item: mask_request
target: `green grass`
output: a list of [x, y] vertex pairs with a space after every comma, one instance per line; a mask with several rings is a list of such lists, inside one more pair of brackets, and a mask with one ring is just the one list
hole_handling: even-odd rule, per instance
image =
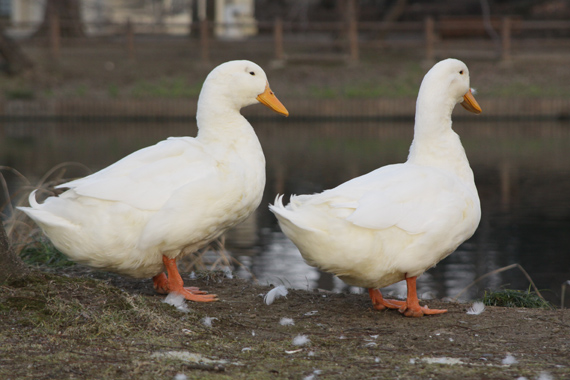
[[108, 95], [112, 98], [117, 98], [119, 95], [119, 88], [117, 85], [111, 84], [110, 86], [109, 84], [107, 91], [108, 91]]
[[526, 291], [507, 289], [495, 291], [485, 291], [483, 298], [483, 303], [488, 306], [513, 307], [535, 308], [548, 309], [554, 309], [550, 303], [542, 298], [534, 292], [530, 292], [530, 288]]
[[22, 88], [16, 88], [6, 89], [4, 92], [5, 97], [8, 99], [13, 100], [31, 100], [35, 98], [35, 93], [32, 89], [24, 87]]
[[38, 240], [28, 244], [22, 249], [20, 256], [25, 263], [32, 266], [46, 266], [60, 268], [74, 265], [75, 263], [71, 261], [62, 253], [58, 250], [48, 241], [44, 239]]
[[179, 77], [173, 78], [162, 78], [156, 82], [140, 81], [135, 84], [129, 94], [135, 98], [188, 98], [197, 97], [201, 89], [201, 83], [191, 84], [187, 83], [187, 81]]

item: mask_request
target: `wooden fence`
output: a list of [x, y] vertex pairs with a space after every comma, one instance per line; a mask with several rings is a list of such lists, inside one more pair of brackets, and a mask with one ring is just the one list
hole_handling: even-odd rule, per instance
[[[486, 57], [508, 61], [517, 55], [513, 50], [513, 41], [524, 41], [532, 33], [561, 35], [558, 40], [570, 45], [570, 21], [529, 21], [514, 17], [506, 16], [485, 21], [480, 17], [460, 17], [435, 19], [429, 16], [422, 22], [358, 22], [353, 14], [342, 22], [312, 22], [304, 23], [284, 21], [278, 18], [272, 22], [258, 22], [255, 26], [259, 32], [257, 39], [273, 35], [272, 41], [275, 61], [283, 63], [300, 60], [356, 62], [360, 61], [360, 50], [364, 48], [421, 49], [425, 58], [429, 61], [437, 60], [438, 50], [452, 41], [468, 39], [472, 40], [491, 42], [483, 48], [486, 52]], [[123, 39], [126, 52], [130, 59], [135, 59], [136, 46], [142, 43], [143, 38], [152, 35], [164, 35], [155, 24], [144, 24], [127, 21], [124, 25], [111, 24], [103, 25], [110, 31], [106, 36], [88, 37], [94, 40], [107, 37]], [[206, 20], [188, 25], [173, 25], [187, 30], [187, 34], [198, 37], [201, 59], [205, 62], [210, 61], [211, 51], [217, 48], [213, 36], [214, 28], [236, 27], [235, 24], [215, 24]], [[60, 35], [60, 26], [61, 22], [55, 14], [49, 19], [50, 23], [46, 46], [53, 58], [59, 59], [62, 43], [67, 40]], [[324, 54], [322, 51], [305, 53], [299, 52], [296, 46], [308, 43], [327, 45], [331, 48]], [[540, 36], [534, 39], [545, 40], [549, 38]], [[240, 25], [245, 28], [252, 25]], [[541, 46], [540, 40], [535, 46]], [[12, 25], [16, 30], [19, 25]]]

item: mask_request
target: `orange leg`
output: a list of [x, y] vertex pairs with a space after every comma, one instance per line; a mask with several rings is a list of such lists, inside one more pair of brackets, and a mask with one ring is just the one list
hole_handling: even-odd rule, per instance
[[171, 259], [163, 255], [163, 261], [168, 275], [162, 273], [153, 277], [153, 284], [156, 291], [161, 294], [165, 294], [173, 292], [182, 294], [187, 300], [199, 302], [211, 302], [217, 300], [217, 296], [212, 294], [206, 296], [206, 292], [202, 291], [195, 287], [183, 287], [183, 281], [178, 271], [175, 259]]
[[379, 310], [383, 310], [386, 308], [393, 309], [397, 309], [405, 305], [405, 301], [392, 300], [388, 300], [384, 299], [381, 293], [378, 289], [369, 288], [368, 290], [370, 298], [371, 298], [374, 309]]
[[417, 296], [416, 283], [417, 276], [409, 277], [411, 278], [406, 277], [407, 287], [407, 300], [399, 309], [400, 312], [409, 317], [421, 317], [424, 315], [442, 314], [448, 311], [445, 308], [440, 310], [436, 309], [430, 310], [427, 306], [421, 307]]

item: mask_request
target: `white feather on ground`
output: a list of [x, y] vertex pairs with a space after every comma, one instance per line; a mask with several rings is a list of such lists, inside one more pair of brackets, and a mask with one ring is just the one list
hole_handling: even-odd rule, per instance
[[174, 380], [187, 380], [187, 376], [186, 375], [182, 373], [177, 373], [179, 374], [175, 375]]
[[293, 325], [295, 324], [293, 319], [291, 318], [284, 317], [279, 321], [280, 325], [287, 326]]
[[172, 292], [168, 294], [168, 296], [162, 301], [177, 308], [179, 311], [184, 312], [189, 312], [189, 309], [185, 301], [185, 299], [184, 295], [174, 292]]
[[204, 317], [201, 321], [204, 326], [208, 327], [212, 327], [212, 321], [217, 319], [219, 318], [211, 317]]
[[285, 286], [281, 285], [278, 286], [272, 289], [265, 295], [264, 300], [267, 305], [271, 305], [276, 299], [283, 296], [284, 298], [288, 293], [288, 291]]
[[513, 356], [509, 354], [507, 354], [505, 358], [502, 360], [502, 364], [504, 365], [508, 365], [517, 364], [518, 362], [518, 360]]
[[302, 379], [305, 380], [314, 380], [318, 378], [316, 376], [321, 374], [322, 372], [322, 370], [314, 370], [312, 374], [307, 376]]
[[226, 278], [230, 279], [234, 279], [233, 274], [231, 270], [231, 268], [226, 266], [227, 267], [223, 267], [222, 269]]
[[304, 345], [310, 342], [310, 339], [305, 335], [300, 335], [302, 334], [298, 335], [293, 339], [293, 345], [300, 346]]
[[478, 315], [482, 313], [485, 309], [485, 304], [484, 306], [483, 302], [474, 302], [472, 306], [467, 310], [467, 314], [472, 315]]

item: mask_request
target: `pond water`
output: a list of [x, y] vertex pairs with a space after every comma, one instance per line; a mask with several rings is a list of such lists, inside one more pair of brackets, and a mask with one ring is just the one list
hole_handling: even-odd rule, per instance
[[[570, 162], [567, 155], [570, 147], [570, 123], [551, 121], [491, 122], [484, 119], [455, 119], [454, 128], [460, 135], [474, 172], [482, 204], [482, 221], [475, 235], [455, 252], [419, 278], [418, 293], [425, 298], [454, 297], [473, 281], [486, 274], [511, 264], [520, 264], [528, 273], [546, 298], [559, 304], [562, 283], [570, 279]], [[240, 276], [253, 277], [262, 283], [282, 284], [297, 288], [358, 292], [363, 290], [349, 287], [333, 276], [320, 272], [304, 263], [297, 249], [280, 231], [275, 219], [267, 207], [277, 193], [298, 194], [322, 191], [381, 166], [405, 161], [413, 132], [413, 121], [329, 121], [264, 118], [255, 118], [252, 122], [263, 145], [267, 161], [267, 186], [262, 204], [254, 216], [227, 234], [226, 247], [245, 267], [235, 269]], [[34, 184], [55, 165], [64, 162], [78, 162], [95, 172], [135, 150], [155, 143], [169, 136], [195, 135], [196, 130], [193, 122], [55, 122], [5, 122], [0, 127], [0, 164], [17, 169]], [[528, 289], [529, 281], [517, 267], [487, 277], [463, 293], [459, 299], [466, 300], [480, 297], [485, 289]], [[23, 183], [4, 170], [12, 194], [16, 196]], [[387, 288], [384, 293], [405, 296], [405, 282]], [[68, 167], [66, 177], [81, 176], [87, 174], [82, 167]]]

